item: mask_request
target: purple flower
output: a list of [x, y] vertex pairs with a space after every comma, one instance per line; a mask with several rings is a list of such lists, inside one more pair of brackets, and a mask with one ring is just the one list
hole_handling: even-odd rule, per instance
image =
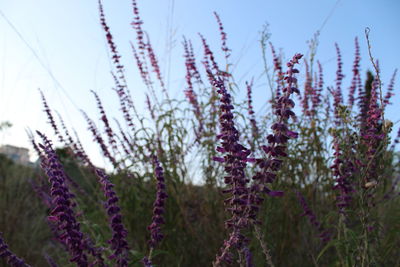
[[317, 60], [318, 68], [318, 75], [315, 79], [314, 91], [312, 99], [312, 111], [313, 115], [316, 115], [317, 109], [321, 102], [321, 93], [323, 89], [323, 85], [324, 83], [322, 66], [320, 62], [318, 61]]
[[335, 116], [335, 124], [338, 125], [340, 124], [339, 106], [343, 103], [343, 99], [341, 86], [344, 76], [342, 73], [342, 65], [343, 65], [341, 57], [341, 53], [338, 44], [335, 43], [335, 45], [337, 53], [337, 60], [338, 68], [336, 72], [336, 86], [334, 92], [333, 90], [334, 104], [334, 108], [335, 108], [334, 112]]
[[312, 225], [317, 229], [319, 233], [319, 237], [323, 243], [329, 242], [331, 233], [323, 228], [321, 224], [318, 220], [316, 216], [307, 203], [305, 199], [302, 194], [298, 191], [297, 190], [296, 195], [302, 207], [304, 212], [300, 215], [302, 216], [306, 216], [308, 217], [311, 224]]
[[250, 179], [246, 177], [245, 169], [250, 151], [239, 143], [239, 132], [236, 128], [232, 111], [233, 107], [230, 95], [225, 88], [225, 81], [221, 76], [213, 80], [213, 85], [220, 97], [220, 114], [219, 118], [220, 126], [220, 134], [216, 137], [221, 140], [221, 145], [216, 149], [225, 153], [224, 158], [218, 157], [212, 159], [224, 163], [226, 175], [223, 180], [228, 188], [223, 192], [232, 195], [226, 199], [227, 210], [231, 212], [232, 217], [225, 222], [226, 228], [231, 229], [231, 235], [224, 243], [221, 249], [221, 253], [216, 257], [216, 266], [223, 262], [229, 263], [231, 259], [230, 248], [236, 248], [240, 250], [247, 246], [248, 240], [240, 231], [249, 226], [248, 208], [249, 190], [248, 184]]
[[0, 258], [4, 258], [10, 266], [17, 267], [30, 267], [30, 265], [26, 264], [22, 259], [17, 257], [13, 252], [8, 249], [8, 246], [4, 241], [2, 237], [2, 233], [0, 231]]
[[164, 224], [165, 222], [163, 215], [165, 211], [165, 203], [168, 196], [166, 192], [165, 180], [164, 175], [163, 169], [160, 164], [157, 157], [153, 155], [153, 162], [155, 170], [155, 175], [157, 182], [157, 194], [156, 199], [153, 205], [153, 212], [152, 223], [148, 226], [148, 230], [150, 230], [151, 238], [148, 243], [151, 249], [154, 249], [158, 243], [162, 240], [164, 236], [161, 232], [161, 224]]
[[69, 190], [66, 184], [66, 175], [50, 142], [45, 135], [39, 132], [38, 133], [44, 143], [39, 145], [43, 151], [45, 156], [42, 160], [41, 165], [43, 169], [48, 177], [51, 187], [50, 195], [52, 199], [52, 205], [53, 209], [50, 213], [48, 220], [56, 224], [59, 234], [58, 238], [69, 250], [71, 257], [70, 261], [75, 262], [79, 266], [88, 266], [87, 253], [84, 251], [89, 249], [85, 240], [83, 234], [80, 230], [80, 225], [76, 220], [76, 215], [73, 208], [77, 204], [72, 201], [73, 195]]
[[116, 154], [118, 153], [118, 149], [116, 144], [115, 135], [110, 125], [105, 111], [101, 101], [99, 97], [96, 92], [92, 90], [91, 92], [92, 92], [96, 100], [97, 106], [100, 112], [101, 118], [99, 119], [103, 122], [105, 129], [106, 134], [108, 138], [109, 144], [113, 150], [114, 154]]
[[119, 166], [118, 162], [117, 161], [114, 156], [112, 156], [109, 150], [97, 128], [93, 120], [90, 119], [86, 113], [82, 110], [81, 111], [89, 127], [88, 129], [91, 131], [94, 139], [100, 147], [102, 151], [104, 156], [112, 163], [114, 167], [118, 168]]
[[113, 189], [114, 185], [110, 181], [108, 176], [100, 169], [96, 169], [96, 174], [100, 180], [102, 186], [103, 192], [106, 198], [105, 206], [113, 234], [111, 239], [107, 242], [111, 244], [111, 248], [114, 252], [110, 257], [110, 259], [115, 259], [119, 266], [128, 266], [128, 257], [129, 249], [127, 241], [126, 242], [127, 231], [122, 222], [122, 218], [118, 204], [119, 199]]
[[151, 260], [147, 257], [145, 257], [140, 261], [143, 263], [144, 267], [153, 267]]
[[[345, 212], [345, 208], [349, 206], [352, 199], [351, 195], [354, 191], [352, 184], [350, 180], [356, 170], [356, 169], [351, 159], [343, 160], [343, 155], [342, 150], [339, 143], [338, 136], [335, 135], [333, 141], [334, 155], [334, 159], [333, 164], [329, 167], [332, 169], [335, 180], [335, 185], [332, 189], [340, 191], [336, 199], [336, 204], [339, 210], [339, 213], [344, 214]], [[353, 153], [350, 149], [348, 153]]]
[[292, 74], [298, 73], [298, 70], [294, 68], [294, 65], [298, 63], [302, 56], [301, 54], [296, 54], [291, 61], [287, 62], [288, 69], [285, 74], [281, 79], [286, 82], [286, 86], [282, 90], [282, 94], [276, 100], [274, 107], [274, 113], [277, 115], [277, 119], [271, 127], [274, 133], [267, 136], [268, 145], [262, 146], [263, 151], [267, 154], [267, 158], [261, 158], [256, 160], [256, 163], [261, 170], [256, 172], [253, 177], [254, 183], [251, 188], [252, 194], [250, 200], [251, 204], [250, 217], [255, 219], [260, 206], [264, 199], [260, 196], [261, 192], [274, 197], [282, 196], [284, 192], [271, 190], [267, 185], [275, 181], [276, 173], [280, 168], [282, 164], [282, 157], [287, 157], [286, 148], [286, 144], [290, 138], [297, 138], [298, 134], [288, 129], [287, 122], [289, 118], [295, 119], [295, 115], [292, 109], [296, 105], [290, 98], [291, 94], [298, 91], [298, 89], [294, 87], [295, 79]]
[[229, 57], [230, 56], [229, 51], [231, 51], [227, 46], [226, 42], [227, 38], [226, 35], [227, 37], [226, 31], [225, 33], [223, 25], [219, 16], [215, 11], [214, 14], [216, 18], [219, 28], [222, 44], [221, 50], [225, 53], [225, 59], [227, 60]]
[[259, 131], [255, 117], [255, 113], [252, 104], [252, 91], [253, 81], [252, 79], [250, 83], [246, 82], [247, 92], [248, 111], [248, 113], [250, 117], [250, 119], [252, 134], [253, 139], [255, 139], [258, 137], [259, 133]]
[[387, 92], [384, 99], [384, 107], [389, 104], [390, 104], [390, 98], [394, 95], [393, 91], [395, 82], [395, 79], [397, 74], [397, 70], [396, 68], [393, 74], [391, 79], [387, 88]]
[[360, 61], [361, 59], [360, 54], [360, 50], [358, 40], [358, 38], [355, 38], [355, 55], [352, 72], [353, 72], [353, 75], [350, 88], [349, 90], [348, 103], [350, 107], [352, 107], [354, 103], [354, 95], [357, 87], [360, 86]]
[[51, 110], [48, 105], [45, 97], [42, 91], [39, 88], [40, 95], [41, 93], [42, 103], [45, 109], [44, 110], [47, 115], [49, 122], [53, 129], [55, 134], [58, 138], [61, 143], [64, 143], [64, 139], [59, 130], [56, 124], [52, 114]]

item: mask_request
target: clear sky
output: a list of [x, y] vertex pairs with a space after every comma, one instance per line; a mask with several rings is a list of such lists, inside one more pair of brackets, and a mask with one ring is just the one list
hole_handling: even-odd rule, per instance
[[[262, 71], [261, 51], [259, 42], [262, 26], [268, 22], [271, 35], [271, 40], [277, 49], [282, 49], [287, 58], [296, 52], [307, 53], [307, 42], [317, 30], [321, 31], [317, 56], [323, 64], [329, 84], [333, 84], [336, 68], [336, 56], [334, 42], [338, 43], [342, 51], [345, 72], [344, 89], [350, 84], [352, 63], [354, 55], [354, 37], [359, 37], [361, 47], [363, 71], [372, 67], [367, 57], [367, 47], [364, 35], [364, 27], [369, 27], [374, 57], [380, 60], [383, 83], [387, 84], [394, 69], [400, 67], [399, 49], [400, 45], [400, 1], [396, 0], [302, 0], [288, 0], [284, 1], [260, 0], [241, 1], [237, 0], [137, 0], [145, 28], [148, 32], [161, 64], [163, 73], [167, 78], [172, 96], [183, 97], [184, 67], [181, 42], [183, 34], [194, 42], [196, 55], [201, 58], [201, 49], [197, 33], [201, 32], [208, 40], [212, 48], [217, 52], [220, 46], [218, 28], [212, 11], [218, 12], [228, 35], [228, 46], [233, 50], [231, 59], [235, 66], [234, 73], [237, 82], [241, 85], [252, 77], [256, 77], [256, 109], [261, 107], [268, 94], [264, 79], [257, 79]], [[41, 104], [38, 88], [43, 90], [51, 107], [59, 111], [68, 125], [73, 127], [78, 131], [85, 146], [97, 163], [102, 163], [99, 150], [94, 146], [79, 109], [84, 109], [93, 118], [98, 118], [95, 101], [89, 90], [97, 91], [111, 116], [117, 116], [118, 101], [111, 88], [113, 84], [110, 72], [110, 62], [104, 35], [99, 23], [97, 0], [73, 0], [65, 1], [43, 0], [0, 1], [0, 122], [7, 120], [13, 123], [14, 127], [0, 134], [0, 143], [29, 147], [25, 128], [38, 129], [53, 137]], [[103, 0], [106, 17], [127, 70], [128, 82], [140, 111], [144, 100], [145, 88], [140, 79], [130, 50], [129, 41], [134, 40], [134, 33], [130, 25], [133, 15], [130, 1]], [[389, 118], [396, 122], [399, 118], [400, 91], [396, 89], [395, 104], [389, 108]]]

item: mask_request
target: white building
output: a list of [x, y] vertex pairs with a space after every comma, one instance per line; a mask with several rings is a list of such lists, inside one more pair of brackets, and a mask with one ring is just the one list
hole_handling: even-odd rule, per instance
[[18, 163], [26, 165], [30, 164], [29, 157], [29, 149], [10, 145], [2, 145], [4, 146], [0, 146], [0, 153], [5, 155], [9, 158]]

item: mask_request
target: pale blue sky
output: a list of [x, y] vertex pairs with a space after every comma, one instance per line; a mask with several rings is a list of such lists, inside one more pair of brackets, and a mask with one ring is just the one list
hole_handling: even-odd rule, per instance
[[[336, 67], [336, 55], [334, 43], [338, 43], [342, 51], [345, 72], [344, 89], [349, 85], [354, 51], [354, 37], [359, 36], [362, 55], [362, 69], [371, 68], [367, 55], [364, 29], [368, 26], [371, 30], [372, 53], [379, 59], [382, 70], [382, 81], [387, 84], [394, 69], [399, 67], [400, 27], [400, 1], [394, 0], [334, 0], [302, 0], [273, 1], [251, 0], [247, 1], [229, 0], [204, 0], [200, 1], [182, 0], [138, 0], [141, 16], [160, 60], [164, 76], [169, 73], [171, 95], [181, 98], [184, 83], [182, 51], [181, 43], [183, 35], [193, 40], [197, 54], [202, 57], [197, 33], [201, 32], [209, 41], [212, 48], [218, 53], [220, 45], [218, 29], [212, 11], [218, 11], [228, 35], [228, 46], [233, 49], [231, 60], [235, 65], [236, 80], [243, 84], [245, 79], [257, 78], [262, 70], [261, 52], [259, 42], [259, 33], [266, 21], [270, 26], [271, 40], [277, 49], [282, 48], [287, 58], [296, 52], [307, 53], [307, 43], [317, 30], [321, 30], [320, 41], [317, 57], [324, 65], [326, 79], [332, 84]], [[79, 112], [79, 108], [86, 110], [92, 118], [97, 118], [98, 114], [90, 90], [98, 91], [110, 115], [117, 114], [118, 102], [111, 88], [113, 84], [105, 39], [99, 23], [97, 0], [57, 0], [20, 0], [16, 1], [4, 0], [0, 2], [0, 10], [18, 31], [26, 44], [4, 18], [0, 15], [0, 121], [9, 120], [15, 125], [9, 130], [0, 134], [0, 145], [5, 143], [29, 147], [24, 129], [28, 127], [41, 130], [52, 136], [52, 132], [46, 122], [37, 88], [41, 88], [47, 97], [50, 106], [60, 112], [67, 124], [76, 128], [97, 163], [101, 163], [97, 148], [93, 146], [87, 127]], [[134, 33], [130, 26], [132, 11], [130, 1], [103, 0], [105, 13], [126, 68], [130, 88], [140, 108], [143, 102], [144, 87], [139, 78], [128, 42], [134, 39]], [[255, 98], [265, 100], [268, 91], [263, 80], [257, 80]], [[394, 101], [398, 104], [389, 108], [389, 118], [395, 121], [400, 119], [397, 115], [400, 93], [397, 89]], [[262, 101], [255, 101], [256, 109], [262, 106]]]

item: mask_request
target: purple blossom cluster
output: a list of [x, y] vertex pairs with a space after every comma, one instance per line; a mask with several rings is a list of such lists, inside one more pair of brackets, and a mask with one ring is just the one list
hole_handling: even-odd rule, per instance
[[227, 39], [227, 35], [225, 31], [221, 20], [218, 14], [219, 13], [214, 12], [214, 17], [215, 15], [218, 24], [221, 38], [222, 44], [221, 50], [225, 53], [225, 58], [228, 59], [230, 55], [229, 52], [231, 51], [227, 46], [227, 42], [226, 44]]
[[233, 107], [232, 103], [231, 96], [227, 91], [223, 79], [219, 77], [213, 81], [213, 85], [217, 90], [217, 92], [220, 96], [220, 114], [219, 118], [220, 124], [220, 132], [217, 136], [221, 141], [221, 146], [217, 146], [217, 151], [226, 155], [223, 158], [214, 156], [214, 160], [224, 163], [226, 175], [224, 181], [228, 188], [222, 192], [228, 193], [232, 196], [225, 200], [225, 204], [228, 206], [227, 210], [231, 212], [232, 217], [225, 222], [226, 228], [231, 229], [231, 236], [225, 241], [220, 253], [217, 257], [215, 264], [217, 266], [224, 262], [231, 263], [233, 256], [229, 249], [236, 248], [240, 251], [247, 247], [248, 239], [240, 232], [249, 226], [249, 221], [247, 217], [247, 211], [249, 195], [249, 189], [247, 185], [251, 179], [246, 177], [245, 171], [246, 163], [251, 160], [248, 157], [251, 152], [239, 143], [239, 131], [235, 128], [234, 117], [232, 111]]
[[101, 0], [98, 1], [100, 17], [100, 23], [106, 35], [106, 39], [111, 53], [112, 61], [116, 69], [116, 74], [112, 73], [115, 83], [117, 88], [115, 90], [119, 98], [122, 113], [126, 122], [131, 129], [134, 130], [134, 126], [131, 114], [130, 115], [129, 109], [131, 108], [135, 109], [129, 93], [126, 89], [127, 89], [126, 81], [124, 71], [124, 67], [120, 60], [121, 56], [119, 54], [108, 25], [107, 24]]
[[103, 192], [106, 199], [105, 206], [106, 211], [109, 218], [110, 226], [112, 230], [112, 238], [108, 242], [111, 246], [113, 253], [109, 258], [111, 259], [115, 259], [117, 263], [120, 267], [128, 266], [128, 255], [129, 249], [128, 244], [126, 240], [127, 235], [127, 231], [122, 222], [122, 216], [120, 213], [121, 208], [117, 205], [119, 200], [114, 190], [114, 185], [110, 181], [108, 176], [100, 169], [96, 169], [96, 173], [102, 186]]
[[94, 140], [95, 141], [99, 144], [104, 156], [112, 163], [114, 167], [118, 167], [118, 163], [114, 156], [112, 155], [103, 139], [101, 134], [99, 132], [93, 120], [89, 118], [89, 117], [85, 112], [81, 110], [82, 113], [89, 127], [88, 129], [91, 131], [93, 136]]
[[394, 96], [393, 90], [394, 92], [394, 86], [397, 73], [397, 69], [395, 69], [392, 76], [387, 88], [387, 92], [384, 99], [384, 107], [389, 104], [390, 104], [390, 100], [392, 96]]
[[312, 76], [311, 71], [309, 65], [306, 60], [304, 60], [306, 76], [304, 86], [304, 93], [302, 99], [302, 104], [303, 114], [307, 116], [311, 116], [312, 114], [310, 107], [310, 102], [312, 101], [312, 97], [314, 93], [314, 89], [312, 83]]
[[250, 117], [250, 121], [252, 133], [252, 137], [255, 139], [258, 137], [259, 133], [259, 131], [255, 117], [255, 114], [254, 109], [252, 103], [252, 93], [253, 81], [252, 79], [250, 83], [249, 84], [246, 80], [247, 94], [248, 112], [248, 113]]
[[316, 229], [319, 233], [319, 237], [323, 243], [327, 243], [331, 238], [331, 233], [323, 228], [321, 223], [318, 220], [315, 214], [309, 206], [306, 201], [303, 195], [298, 191], [297, 190], [296, 195], [304, 212], [300, 215], [303, 216], [307, 216], [310, 222]]
[[54, 119], [50, 108], [49, 107], [47, 103], [47, 101], [42, 91], [40, 90], [39, 90], [42, 99], [42, 103], [44, 107], [44, 110], [47, 115], [50, 124], [53, 129], [55, 134], [58, 138], [61, 143], [64, 143], [64, 139], [60, 132]]
[[95, 91], [92, 90], [91, 92], [92, 92], [96, 100], [97, 106], [101, 116], [100, 119], [103, 122], [106, 134], [108, 138], [109, 144], [111, 147], [115, 155], [118, 151], [118, 149], [116, 143], [115, 136], [114, 132], [111, 127], [105, 111], [102, 103], [98, 95]]
[[[204, 57], [202, 63], [207, 71], [208, 73], [208, 77], [211, 84], [213, 84], [213, 83], [215, 79], [214, 74], [218, 74], [221, 73], [218, 65], [215, 59], [214, 54], [210, 48], [205, 38], [200, 34], [199, 35], [200, 37], [202, 42], [204, 53]], [[213, 72], [210, 71], [212, 70]]]
[[318, 61], [317, 60], [318, 70], [318, 76], [316, 76], [312, 99], [312, 108], [311, 108], [313, 116], [315, 116], [317, 113], [317, 109], [320, 104], [321, 104], [322, 96], [322, 92], [324, 84], [324, 79], [322, 66], [320, 62]]
[[38, 134], [42, 139], [44, 144], [39, 144], [39, 146], [43, 151], [45, 156], [41, 163], [43, 169], [48, 177], [51, 186], [50, 193], [53, 208], [48, 219], [55, 224], [59, 233], [58, 238], [69, 250], [71, 257], [70, 261], [75, 263], [79, 266], [88, 266], [88, 256], [86, 252], [88, 248], [83, 234], [80, 230], [80, 224], [76, 220], [76, 215], [73, 209], [76, 205], [72, 200], [74, 196], [69, 190], [66, 184], [66, 176], [61, 164], [59, 161], [50, 141], [42, 133], [38, 132]]
[[335, 134], [333, 143], [334, 153], [334, 159], [333, 164], [329, 167], [332, 169], [335, 180], [335, 184], [333, 189], [340, 191], [336, 199], [336, 204], [341, 214], [345, 214], [345, 209], [350, 206], [352, 199], [351, 194], [355, 191], [351, 182], [351, 178], [356, 170], [355, 166], [350, 159], [343, 159], [344, 156], [337, 136]]
[[[290, 138], [296, 138], [299, 134], [289, 130], [286, 124], [289, 118], [295, 119], [295, 115], [292, 109], [295, 104], [290, 98], [291, 94], [300, 92], [295, 86], [297, 80], [293, 75], [299, 71], [293, 67], [302, 58], [302, 54], [296, 54], [291, 61], [287, 63], [288, 69], [281, 79], [286, 82], [286, 86], [282, 89], [282, 95], [277, 100], [274, 106], [274, 112], [277, 117], [277, 121], [271, 127], [274, 132], [267, 137], [269, 145], [261, 147], [267, 155], [267, 157], [258, 159], [248, 158], [251, 152], [239, 143], [239, 133], [235, 126], [233, 113], [232, 112], [233, 107], [231, 99], [231, 95], [227, 92], [222, 78], [216, 79], [212, 82], [220, 97], [220, 133], [217, 137], [221, 140], [221, 146], [217, 146], [217, 151], [226, 155], [223, 157], [214, 157], [214, 160], [224, 163], [226, 175], [224, 181], [228, 188], [222, 192], [232, 194], [225, 202], [232, 216], [226, 223], [226, 227], [231, 230], [229, 238], [225, 240], [220, 254], [213, 265], [218, 266], [223, 262], [232, 263], [233, 254], [229, 251], [234, 248], [243, 253], [248, 249], [248, 239], [243, 235], [242, 231], [253, 223], [259, 223], [256, 218], [260, 206], [264, 199], [259, 195], [264, 194], [271, 196], [281, 196], [284, 192], [272, 190], [266, 185], [273, 182], [276, 176], [276, 173], [280, 168], [283, 162], [282, 157], [287, 157], [286, 151], [286, 144]], [[248, 187], [250, 180], [245, 173], [247, 162], [255, 162], [260, 169], [253, 177], [254, 183]]]
[[22, 259], [18, 257], [10, 250], [9, 250], [8, 246], [4, 241], [2, 237], [2, 233], [0, 231], [0, 258], [4, 258], [10, 266], [15, 267], [30, 267], [30, 265], [26, 264]]
[[377, 175], [376, 170], [376, 162], [375, 155], [379, 146], [381, 142], [385, 137], [385, 133], [381, 131], [383, 120], [382, 122], [383, 111], [378, 103], [378, 93], [379, 81], [376, 76], [372, 83], [371, 92], [369, 100], [368, 112], [367, 113], [366, 127], [364, 131], [362, 131], [361, 136], [363, 139], [363, 141], [367, 147], [367, 159], [368, 165], [367, 170], [367, 174], [365, 177], [365, 183], [371, 182], [376, 179]]
[[[295, 105], [294, 101], [289, 97], [294, 93], [299, 93], [299, 90], [295, 86], [297, 80], [293, 75], [299, 72], [294, 66], [300, 62], [298, 61], [302, 58], [302, 54], [297, 54], [287, 63], [288, 69], [282, 79], [286, 82], [286, 86], [282, 90], [282, 95], [277, 100], [274, 108], [274, 113], [277, 117], [276, 122], [271, 127], [274, 133], [267, 136], [268, 145], [262, 146], [263, 151], [267, 154], [266, 158], [257, 159], [256, 162], [261, 171], [257, 171], [253, 178], [255, 182], [252, 187], [252, 192], [263, 192], [270, 196], [281, 196], [283, 192], [271, 190], [267, 185], [273, 182], [276, 177], [276, 173], [280, 168], [283, 162], [282, 157], [287, 157], [286, 149], [286, 145], [289, 139], [298, 137], [298, 133], [290, 130], [287, 125], [289, 118], [296, 119], [295, 114], [292, 110]], [[258, 211], [258, 207], [264, 199], [259, 196], [254, 199], [254, 212]]]
[[[273, 59], [274, 71], [274, 72], [276, 75], [276, 85], [277, 85], [275, 93], [277, 94], [274, 96], [277, 100], [280, 97], [281, 93], [283, 77], [284, 74], [282, 68], [282, 64], [281, 60], [276, 52], [274, 47], [272, 43], [270, 41], [269, 43]], [[275, 99], [272, 100], [275, 101]]]
[[153, 212], [152, 223], [148, 226], [148, 230], [149, 230], [151, 234], [151, 238], [148, 243], [151, 249], [154, 249], [158, 243], [162, 240], [164, 236], [161, 232], [161, 225], [166, 223], [163, 215], [165, 212], [165, 203], [168, 196], [166, 192], [166, 188], [163, 168], [162, 168], [158, 159], [155, 155], [153, 158], [153, 162], [156, 180], [157, 180], [157, 194], [156, 199], [153, 205]]
[[336, 86], [334, 90], [333, 91], [334, 105], [335, 123], [336, 125], [340, 125], [340, 107], [343, 103], [343, 98], [341, 84], [342, 86], [342, 81], [344, 77], [342, 70], [343, 63], [342, 62], [341, 52], [339, 47], [337, 43], [335, 43], [336, 50], [337, 54], [337, 63], [338, 65], [336, 73]]
[[166, 192], [166, 188], [163, 168], [162, 168], [157, 156], [153, 155], [153, 163], [154, 167], [155, 177], [157, 181], [157, 190], [156, 199], [153, 205], [153, 215], [151, 224], [147, 228], [150, 232], [151, 237], [148, 243], [150, 250], [149, 255], [144, 257], [141, 261], [145, 267], [153, 267], [151, 260], [152, 253], [156, 246], [161, 242], [164, 237], [161, 231], [161, 225], [166, 223], [163, 215], [165, 212], [165, 203], [168, 196]]
[[354, 95], [358, 87], [360, 91], [361, 84], [360, 67], [361, 56], [360, 58], [360, 49], [358, 41], [358, 38], [355, 38], [355, 56], [352, 70], [353, 74], [350, 89], [349, 88], [348, 104], [351, 108], [354, 104], [354, 100], [355, 101]]
[[146, 32], [147, 41], [145, 44], [146, 51], [147, 51], [151, 66], [152, 66], [153, 70], [153, 71], [156, 75], [157, 78], [160, 83], [162, 89], [165, 94], [168, 95], [166, 91], [165, 85], [163, 80], [161, 72], [156, 55], [151, 44], [149, 37]]
[[198, 101], [198, 97], [194, 90], [192, 80], [194, 79], [197, 83], [202, 83], [201, 79], [200, 74], [195, 63], [195, 57], [193, 52], [193, 48], [191, 42], [184, 39], [183, 43], [186, 71], [186, 77], [185, 75], [187, 87], [184, 91], [186, 97], [191, 105], [193, 109], [194, 114], [196, 118], [199, 123], [199, 126], [195, 133], [198, 138], [203, 131], [204, 129], [203, 121], [203, 117], [200, 110], [200, 106]]

